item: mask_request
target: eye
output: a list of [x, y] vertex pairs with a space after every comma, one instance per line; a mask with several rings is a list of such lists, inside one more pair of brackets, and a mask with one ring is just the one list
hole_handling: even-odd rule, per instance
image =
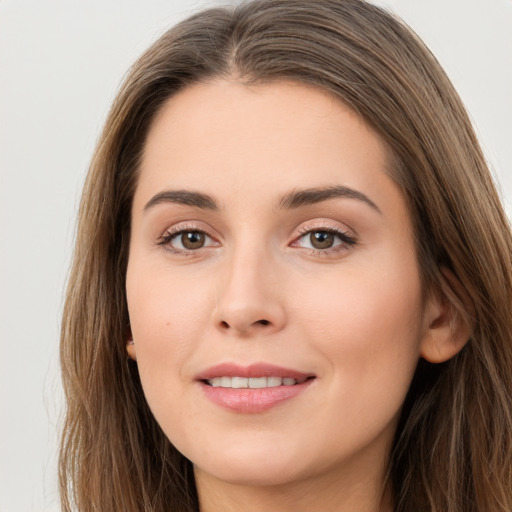
[[313, 231], [315, 232], [310, 232], [308, 236], [309, 240], [308, 240], [312, 247], [316, 249], [327, 249], [333, 247], [337, 241], [335, 235], [332, 233], [324, 231]]
[[204, 246], [207, 238], [207, 236], [204, 232], [194, 231], [185, 231], [173, 237], [170, 244], [180, 249], [193, 250], [198, 249]]
[[158, 243], [158, 245], [167, 246], [171, 250], [178, 253], [192, 251], [211, 246], [217, 245], [215, 241], [206, 233], [203, 231], [195, 229], [180, 229], [182, 230], [168, 232], [164, 234]]
[[346, 233], [340, 230], [331, 228], [325, 228], [321, 229], [309, 229], [300, 237], [296, 241], [293, 245], [319, 252], [329, 252], [330, 249], [334, 250], [346, 248], [355, 244], [356, 242], [353, 238]]

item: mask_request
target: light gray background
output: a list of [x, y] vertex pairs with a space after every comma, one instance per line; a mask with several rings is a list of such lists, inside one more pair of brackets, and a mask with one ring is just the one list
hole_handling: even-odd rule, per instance
[[[58, 335], [64, 288], [74, 235], [74, 221], [81, 188], [92, 151], [108, 108], [129, 65], [167, 27], [202, 6], [224, 3], [219, 1], [155, 0], [82, 0], [0, 0], [0, 457], [0, 512], [58, 511], [56, 472], [57, 429], [63, 405], [58, 363]], [[391, 8], [406, 20], [427, 43], [447, 70], [469, 109], [489, 160], [500, 183], [509, 216], [512, 209], [512, 0], [383, 0], [378, 3]]]

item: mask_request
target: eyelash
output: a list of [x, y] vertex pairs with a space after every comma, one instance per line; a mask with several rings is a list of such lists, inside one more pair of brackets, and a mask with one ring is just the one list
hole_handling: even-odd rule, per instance
[[299, 229], [300, 236], [295, 239], [294, 244], [306, 236], [316, 232], [317, 233], [327, 233], [336, 236], [342, 243], [326, 249], [315, 249], [307, 248], [314, 256], [327, 256], [339, 251], [345, 250], [345, 251], [357, 244], [357, 240], [346, 232], [340, 228], [325, 226], [304, 226]]
[[209, 238], [213, 240], [214, 238], [206, 231], [202, 229], [199, 229], [195, 226], [186, 226], [180, 225], [169, 229], [158, 239], [157, 245], [165, 247], [165, 249], [174, 254], [185, 256], [192, 256], [197, 250], [185, 250], [177, 249], [171, 245], [171, 241], [184, 233], [197, 233], [202, 234]]
[[[305, 248], [312, 254], [316, 256], [326, 256], [338, 251], [347, 249], [357, 244], [356, 239], [340, 228], [321, 226], [305, 226], [298, 230], [300, 234], [292, 243], [292, 247], [307, 235], [315, 232], [332, 234], [339, 239], [341, 243], [332, 247], [324, 249], [319, 249]], [[157, 245], [165, 247], [165, 249], [174, 254], [186, 256], [190, 256], [200, 249], [204, 248], [184, 250], [177, 249], [171, 245], [171, 241], [184, 233], [190, 232], [197, 233], [204, 235], [212, 240], [215, 240], [208, 232], [195, 226], [181, 226], [171, 228], [164, 233], [158, 240]]]

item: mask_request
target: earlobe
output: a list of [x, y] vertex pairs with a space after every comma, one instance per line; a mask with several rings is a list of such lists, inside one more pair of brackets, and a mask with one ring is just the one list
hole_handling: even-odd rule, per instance
[[441, 289], [435, 296], [428, 299], [426, 310], [426, 326], [420, 352], [421, 357], [432, 363], [442, 363], [454, 357], [465, 345], [469, 340], [471, 328], [467, 320], [456, 306], [453, 298], [456, 297], [459, 304], [467, 310], [468, 301], [458, 280], [448, 269], [441, 269], [445, 280], [442, 286], [450, 289]]
[[137, 360], [136, 353], [135, 344], [133, 338], [130, 336], [126, 344], [126, 350], [129, 358], [135, 361]]

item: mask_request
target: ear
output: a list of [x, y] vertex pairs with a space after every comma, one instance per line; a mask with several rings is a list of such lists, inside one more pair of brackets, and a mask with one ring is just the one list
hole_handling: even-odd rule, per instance
[[461, 311], [469, 311], [469, 300], [459, 281], [449, 269], [441, 269], [443, 280], [440, 290], [427, 300], [425, 311], [425, 320], [426, 326], [420, 349], [420, 355], [430, 363], [442, 363], [456, 355], [465, 345], [469, 339], [471, 331], [467, 315], [462, 316]]
[[129, 358], [135, 361], [137, 360], [136, 353], [135, 344], [133, 339], [130, 334], [130, 336], [126, 344], [126, 350]]

